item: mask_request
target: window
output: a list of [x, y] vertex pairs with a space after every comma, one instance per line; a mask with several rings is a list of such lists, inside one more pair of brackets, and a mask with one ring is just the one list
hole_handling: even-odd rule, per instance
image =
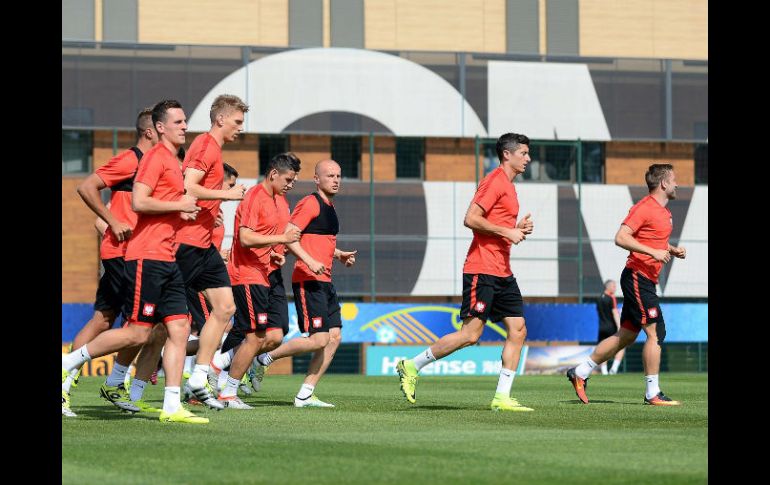
[[422, 179], [423, 175], [425, 154], [425, 138], [396, 138], [396, 178], [415, 178]]
[[695, 184], [708, 184], [708, 144], [697, 144], [695, 147], [694, 157], [695, 165]]
[[604, 163], [605, 159], [604, 150], [604, 143], [600, 142], [582, 142], [582, 181], [590, 183], [602, 183], [604, 180]]
[[264, 175], [267, 167], [271, 159], [278, 154], [288, 151], [288, 136], [284, 135], [259, 135], [259, 174], [257, 174], [257, 178], [262, 175]]
[[359, 169], [361, 158], [361, 136], [331, 136], [331, 155], [332, 159], [338, 162], [341, 168], [343, 178], [360, 178]]
[[576, 157], [576, 146], [572, 144], [566, 145], [558, 145], [533, 142], [530, 145], [530, 155], [531, 161], [522, 176], [523, 181], [551, 182], [568, 181], [575, 181], [574, 167], [575, 169], [574, 161]]
[[89, 131], [69, 130], [62, 130], [62, 174], [77, 173], [88, 173], [92, 164], [93, 146], [93, 133]]

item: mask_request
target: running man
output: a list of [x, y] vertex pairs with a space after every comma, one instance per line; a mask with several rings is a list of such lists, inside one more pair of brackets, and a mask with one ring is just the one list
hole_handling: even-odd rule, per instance
[[490, 409], [497, 411], [533, 411], [510, 396], [510, 392], [527, 332], [523, 315], [523, 300], [518, 285], [510, 267], [510, 245], [522, 243], [533, 230], [533, 223], [529, 213], [517, 223], [519, 204], [513, 181], [516, 176], [524, 172], [530, 160], [528, 136], [508, 132], [498, 139], [496, 149], [501, 165], [482, 180], [465, 216], [464, 225], [472, 230], [474, 234], [463, 269], [463, 298], [460, 316], [464, 322], [458, 331], [444, 336], [412, 359], [398, 361], [397, 366], [402, 391], [408, 402], [415, 403], [418, 374], [423, 367], [460, 349], [476, 343], [481, 336], [487, 320], [504, 322], [508, 334], [502, 352], [502, 366], [496, 391]]
[[682, 404], [666, 396], [659, 388], [659, 375], [661, 347], [666, 335], [665, 323], [656, 290], [658, 279], [662, 266], [670, 261], [671, 256], [683, 259], [687, 256], [685, 248], [670, 245], [669, 240], [673, 225], [672, 215], [666, 205], [676, 198], [677, 185], [672, 164], [653, 164], [646, 170], [645, 179], [650, 194], [633, 206], [617, 232], [615, 239], [616, 245], [630, 252], [620, 279], [624, 302], [620, 318], [621, 328], [613, 335], [599, 343], [591, 356], [583, 363], [567, 371], [567, 377], [572, 384], [579, 399], [585, 404], [589, 402], [586, 392], [587, 382], [593, 369], [635, 341], [642, 328], [647, 338], [643, 348], [642, 355], [646, 384], [644, 404], [662, 406], [674, 406]]

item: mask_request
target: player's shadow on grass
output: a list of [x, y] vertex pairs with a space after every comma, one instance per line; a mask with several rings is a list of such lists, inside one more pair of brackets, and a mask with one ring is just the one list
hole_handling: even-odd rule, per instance
[[124, 412], [117, 409], [111, 409], [100, 406], [78, 406], [75, 410], [78, 416], [76, 419], [91, 420], [126, 420], [135, 418], [158, 421], [158, 414]]
[[[590, 400], [588, 405], [593, 404], [638, 404], [635, 402], [622, 402], [610, 400]], [[582, 401], [576, 399], [573, 400], [564, 400], [558, 402], [565, 404], [579, 404], [583, 405]]]
[[288, 401], [278, 401], [261, 400], [257, 401], [249, 402], [246, 403], [255, 407], [279, 406], [293, 406], [293, 403]]
[[404, 411], [418, 411], [441, 410], [466, 410], [475, 409], [472, 407], [457, 406], [437, 405], [417, 405], [404, 409]]

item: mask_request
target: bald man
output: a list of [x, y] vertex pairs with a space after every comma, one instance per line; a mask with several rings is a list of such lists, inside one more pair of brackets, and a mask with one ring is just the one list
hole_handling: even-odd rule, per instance
[[336, 235], [339, 229], [339, 221], [332, 201], [340, 189], [341, 169], [338, 163], [333, 160], [322, 160], [316, 164], [314, 178], [318, 190], [304, 198], [295, 207], [286, 229], [286, 234], [296, 229], [302, 232], [300, 240], [286, 245], [297, 258], [292, 276], [292, 286], [300, 331], [309, 335], [290, 340], [272, 351], [260, 354], [257, 358], [260, 365], [268, 366], [276, 359], [310, 352], [314, 352], [304, 381], [294, 401], [295, 407], [334, 407], [334, 405], [322, 401], [314, 395], [315, 386], [328, 368], [341, 341], [341, 324], [339, 300], [331, 280], [332, 260], [337, 259], [349, 268], [355, 264], [355, 251], [343, 251], [336, 248]]

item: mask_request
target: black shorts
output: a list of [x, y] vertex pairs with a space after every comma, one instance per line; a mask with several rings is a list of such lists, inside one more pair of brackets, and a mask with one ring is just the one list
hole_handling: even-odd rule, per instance
[[467, 274], [463, 273], [463, 297], [460, 315], [462, 320], [470, 316], [481, 318], [485, 323], [487, 319], [493, 322], [498, 322], [507, 317], [523, 317], [523, 299], [515, 278], [512, 276], [502, 277], [484, 274]]
[[656, 285], [649, 279], [640, 273], [626, 267], [621, 274], [620, 283], [624, 298], [620, 319], [622, 327], [636, 332], [640, 331], [643, 325], [654, 323], [664, 322], [663, 315], [659, 303], [659, 299], [656, 293]]
[[276, 329], [281, 329], [285, 337], [289, 332], [289, 318], [288, 305], [286, 295], [286, 291], [280, 269], [277, 269], [269, 274], [269, 278], [270, 288], [268, 296], [268, 325], [267, 330]]
[[263, 331], [267, 329], [269, 322], [268, 309], [269, 311], [269, 287], [257, 284], [244, 284], [240, 285], [234, 285], [232, 288], [236, 308], [234, 319], [233, 330], [243, 335], [254, 332], [258, 330]]
[[213, 244], [208, 248], [201, 248], [185, 244], [180, 244], [176, 254], [176, 260], [184, 280], [184, 286], [198, 292], [211, 288], [231, 287], [230, 279], [224, 262], [219, 252]]
[[150, 326], [161, 321], [166, 322], [187, 317], [188, 313], [183, 280], [181, 273], [175, 262], [142, 259], [125, 261], [126, 293], [123, 310], [128, 322], [141, 324]]
[[300, 332], [312, 334], [319, 332], [328, 332], [330, 328], [342, 328], [339, 299], [332, 283], [319, 281], [306, 281], [292, 284], [292, 286], [298, 318], [298, 325]]
[[125, 300], [125, 263], [124, 258], [119, 257], [102, 260], [104, 272], [100, 279], [96, 295], [94, 306], [94, 311], [110, 310], [114, 311], [116, 316], [120, 313]]
[[196, 292], [189, 288], [185, 288], [187, 302], [191, 320], [192, 329], [200, 332], [208, 318], [211, 310], [211, 306], [204, 296], [202, 292]]
[[616, 334], [618, 329], [613, 326], [612, 328], [608, 327], [604, 327], [600, 325], [599, 330], [598, 337], [598, 341], [596, 342], [600, 342], [607, 338]]

